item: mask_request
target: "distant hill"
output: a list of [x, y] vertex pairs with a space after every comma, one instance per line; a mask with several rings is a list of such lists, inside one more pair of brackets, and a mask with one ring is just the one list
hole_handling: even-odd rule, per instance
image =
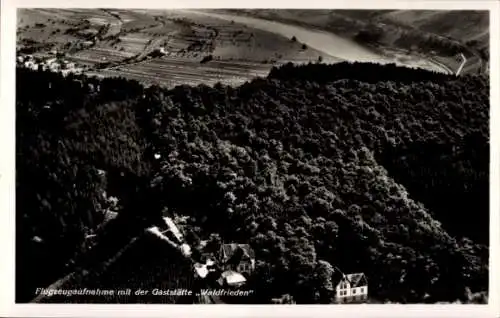
[[448, 10], [444, 11], [432, 10], [297, 10], [287, 9], [285, 10], [248, 10], [247, 12], [253, 12], [257, 15], [280, 18], [293, 19], [320, 26], [326, 27], [334, 21], [337, 15], [346, 17], [357, 20], [363, 23], [367, 23], [373, 21], [380, 21], [391, 22], [412, 27], [427, 32], [443, 36], [448, 36], [463, 42], [474, 40], [480, 42], [480, 47], [487, 47], [489, 43], [489, 16], [488, 11], [469, 11], [461, 10], [452, 11]]
[[385, 19], [394, 21], [399, 23], [406, 24], [424, 31], [450, 37], [461, 41], [465, 43], [469, 41], [477, 41], [479, 48], [489, 48], [489, 16], [487, 11], [428, 11], [406, 10], [399, 10], [384, 14], [378, 17]]
[[440, 61], [455, 70], [458, 66], [454, 56], [459, 53], [464, 53], [468, 58], [468, 62], [464, 69], [465, 73], [472, 73], [485, 72], [489, 54], [489, 18], [488, 11], [459, 11], [415, 10], [315, 10], [277, 9], [264, 9], [260, 10], [233, 10], [232, 13], [246, 15], [296, 24], [306, 27], [314, 27], [329, 31], [347, 37], [351, 37], [365, 44], [386, 51], [389, 55], [391, 50], [404, 50], [408, 52], [418, 52], [431, 57], [441, 57]]

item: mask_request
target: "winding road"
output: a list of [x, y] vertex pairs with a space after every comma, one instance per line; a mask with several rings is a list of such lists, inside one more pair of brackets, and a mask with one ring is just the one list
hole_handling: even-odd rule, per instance
[[250, 27], [274, 33], [289, 38], [296, 37], [298, 41], [305, 44], [310, 47], [342, 60], [352, 61], [381, 63], [382, 64], [393, 63], [410, 67], [419, 67], [442, 73], [454, 73], [444, 65], [436, 63], [431, 59], [427, 59], [425, 66], [420, 63], [409, 61], [402, 62], [395, 58], [387, 57], [377, 53], [351, 40], [336, 35], [332, 33], [315, 29], [309, 29], [299, 26], [257, 18], [223, 13], [218, 13], [194, 10], [182, 10], [182, 11], [198, 15], [203, 15], [228, 21], [233, 21], [240, 24], [244, 24]]

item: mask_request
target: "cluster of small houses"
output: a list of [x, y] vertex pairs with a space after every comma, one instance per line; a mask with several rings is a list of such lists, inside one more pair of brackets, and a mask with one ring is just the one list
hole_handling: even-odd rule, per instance
[[[220, 286], [225, 288], [234, 289], [244, 288], [247, 281], [246, 277], [250, 277], [255, 269], [256, 259], [254, 251], [249, 244], [231, 243], [226, 244], [222, 244], [218, 252], [215, 256], [209, 256], [205, 258], [205, 263], [195, 263], [194, 270], [195, 276], [202, 279], [208, 276], [210, 272], [215, 271], [215, 266], [223, 271], [217, 281]], [[332, 289], [328, 291], [329, 295], [334, 299], [336, 303], [362, 303], [367, 301], [368, 293], [368, 284], [366, 276], [362, 273], [355, 273], [347, 274], [341, 273], [341, 278], [336, 281]], [[182, 235], [178, 228], [171, 218], [164, 217], [167, 230], [154, 229], [163, 235], [168, 232], [174, 235], [176, 241], [181, 242], [178, 247], [185, 256], [191, 255], [191, 248], [185, 243]], [[288, 295], [284, 295], [280, 298], [271, 299], [274, 304], [285, 304], [294, 303], [293, 299]]]
[[76, 63], [72, 62], [53, 56], [46, 58], [36, 58], [31, 55], [23, 55], [17, 57], [17, 65], [34, 70], [46, 70], [54, 72], [58, 72], [64, 75], [68, 74], [73, 73], [78, 75], [83, 73], [84, 69], [83, 67], [77, 67]]

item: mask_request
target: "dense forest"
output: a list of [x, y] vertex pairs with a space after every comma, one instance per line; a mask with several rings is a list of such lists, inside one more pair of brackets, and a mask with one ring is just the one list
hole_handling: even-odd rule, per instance
[[[333, 65], [286, 65], [272, 70], [268, 78], [259, 78], [238, 87], [222, 86], [180, 86], [170, 90], [156, 86], [148, 87], [123, 79], [101, 79], [17, 69], [17, 244], [16, 299], [22, 302], [35, 298], [33, 288], [47, 286], [76, 269], [84, 252], [84, 236], [99, 231], [110, 196], [118, 198], [119, 221], [102, 235], [107, 251], [89, 258], [99, 260], [118, 251], [147, 226], [157, 222], [164, 210], [188, 217], [187, 235], [192, 244], [203, 238], [215, 243], [234, 241], [251, 244], [256, 252], [257, 269], [247, 284], [255, 290], [253, 302], [264, 303], [283, 294], [291, 294], [298, 303], [325, 302], [320, 293], [330, 284], [334, 266], [346, 272], [364, 272], [369, 279], [370, 297], [379, 302], [485, 301], [488, 286], [489, 78], [477, 76], [451, 76], [387, 65], [341, 63]], [[146, 256], [126, 257], [147, 262]]]

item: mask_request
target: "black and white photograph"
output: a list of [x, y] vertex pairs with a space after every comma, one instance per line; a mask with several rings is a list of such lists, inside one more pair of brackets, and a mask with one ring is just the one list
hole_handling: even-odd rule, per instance
[[15, 171], [13, 224], [15, 235], [15, 304], [193, 304], [278, 305], [404, 305], [427, 304], [484, 305], [491, 303], [490, 256], [490, 73], [492, 69], [490, 49], [490, 10], [341, 8], [296, 9], [292, 8], [141, 8], [109, 7], [25, 7], [16, 9], [15, 85]]

